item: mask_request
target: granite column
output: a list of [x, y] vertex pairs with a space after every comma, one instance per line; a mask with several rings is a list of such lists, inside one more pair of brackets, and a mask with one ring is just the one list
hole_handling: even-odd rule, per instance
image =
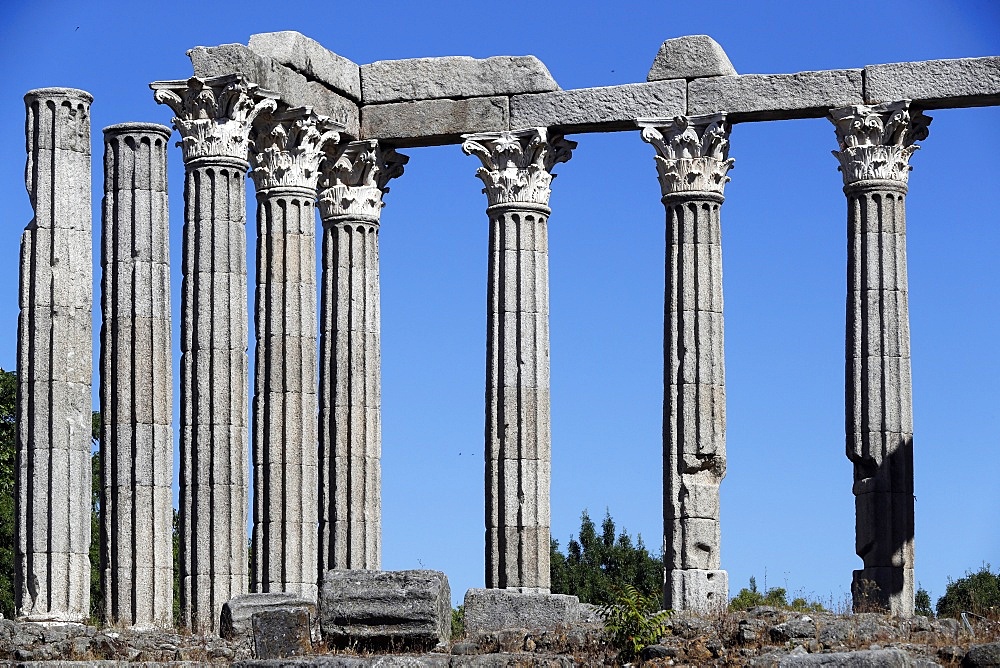
[[834, 152], [840, 163], [848, 205], [848, 262], [846, 332], [846, 452], [854, 467], [853, 491], [856, 499], [856, 550], [865, 567], [853, 573], [852, 592], [855, 610], [884, 609], [895, 615], [914, 615], [914, 540], [913, 437], [906, 256], [905, 198], [914, 142], [926, 138], [930, 119], [903, 102], [871, 106], [854, 106], [830, 111], [840, 149]]
[[27, 621], [84, 622], [90, 615], [91, 470], [92, 284], [92, 262], [90, 107], [93, 97], [80, 89], [48, 88], [29, 91], [25, 96], [27, 152], [26, 185], [35, 215], [22, 234], [20, 270], [20, 313], [18, 321], [17, 404], [14, 590], [16, 614]]
[[726, 473], [724, 336], [720, 216], [724, 187], [734, 160], [728, 157], [730, 128], [724, 115], [641, 120], [642, 137], [656, 149], [655, 159], [666, 216], [663, 460], [665, 577], [663, 608], [712, 612], [728, 603], [728, 575], [720, 566], [719, 486]]
[[379, 251], [378, 240], [380, 214], [389, 179], [401, 175], [408, 158], [372, 140], [346, 143], [331, 147], [323, 164], [319, 201], [320, 214], [323, 223], [320, 357], [319, 578], [329, 569], [381, 569], [381, 480]]
[[551, 432], [550, 426], [547, 221], [550, 211], [548, 206], [553, 165], [569, 160], [576, 144], [559, 136], [549, 137], [544, 127], [516, 131], [464, 135], [463, 152], [481, 159], [477, 175], [485, 185], [490, 223], [487, 316], [486, 444], [486, 587], [544, 594], [549, 593]]
[[149, 628], [171, 628], [173, 584], [172, 529], [173, 438], [172, 421], [172, 365], [167, 184], [167, 145], [172, 130], [162, 125], [132, 123], [105, 127], [105, 172], [102, 239], [101, 419], [101, 568], [105, 619], [110, 623]]
[[245, 181], [248, 165], [248, 138], [252, 123], [262, 111], [275, 109], [275, 97], [237, 75], [152, 83], [156, 101], [170, 106], [176, 115], [172, 122], [180, 134], [186, 170], [184, 239], [182, 252], [180, 541], [182, 625], [196, 631], [217, 631], [222, 604], [247, 590], [247, 399], [248, 373], [246, 348], [248, 336], [245, 222], [246, 218]]

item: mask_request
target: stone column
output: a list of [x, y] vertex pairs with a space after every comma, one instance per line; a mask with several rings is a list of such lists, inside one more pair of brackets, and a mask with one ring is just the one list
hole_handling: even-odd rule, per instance
[[257, 257], [255, 390], [252, 413], [254, 478], [251, 589], [255, 592], [292, 592], [314, 601], [317, 597], [317, 510], [318, 506], [316, 277], [315, 200], [323, 144], [340, 140], [328, 120], [303, 107], [259, 119], [253, 133], [252, 178], [257, 189]]
[[724, 338], [720, 216], [724, 187], [735, 160], [728, 158], [730, 127], [724, 115], [641, 120], [642, 138], [656, 149], [655, 161], [666, 213], [666, 247], [664, 337], [664, 417], [663, 421], [665, 609], [713, 612], [728, 603], [728, 574], [720, 568], [719, 486], [726, 473]]
[[139, 627], [172, 628], [173, 567], [172, 533], [173, 432], [172, 427], [172, 365], [167, 184], [167, 147], [171, 130], [163, 125], [132, 123], [105, 127], [105, 172], [102, 241], [101, 418], [101, 568], [106, 622]]
[[840, 150], [833, 153], [839, 160], [848, 202], [848, 271], [846, 346], [846, 452], [854, 467], [853, 491], [856, 498], [856, 550], [865, 568], [854, 571], [852, 588], [855, 610], [883, 608], [896, 615], [914, 615], [914, 523], [911, 379], [906, 265], [905, 206], [910, 157], [917, 148], [913, 142], [926, 138], [930, 119], [903, 102], [873, 106], [854, 106], [831, 111]]
[[180, 505], [181, 623], [195, 631], [217, 631], [222, 604], [247, 590], [247, 342], [248, 338], [245, 219], [245, 179], [248, 166], [248, 137], [252, 123], [261, 111], [275, 109], [274, 95], [262, 91], [238, 75], [153, 83], [156, 101], [170, 106], [176, 115], [172, 122], [180, 134], [186, 170], [184, 239], [182, 253], [181, 338]]
[[30, 91], [25, 95], [27, 152], [26, 185], [35, 215], [22, 234], [20, 270], [20, 313], [18, 323], [16, 481], [15, 604], [18, 617], [30, 621], [81, 622], [90, 616], [91, 467], [92, 283], [90, 104], [93, 98], [89, 93], [76, 89], [48, 88]]
[[550, 429], [547, 222], [550, 211], [548, 204], [553, 165], [569, 160], [576, 144], [559, 136], [549, 137], [544, 127], [508, 132], [464, 135], [463, 152], [481, 159], [477, 175], [485, 184], [490, 222], [487, 319], [486, 444], [486, 587], [545, 594], [549, 592], [551, 434]]
[[381, 486], [379, 253], [378, 248], [379, 219], [388, 180], [401, 175], [408, 158], [371, 140], [341, 144], [330, 149], [323, 165], [319, 205], [323, 226], [320, 366], [319, 577], [331, 569], [381, 569]]

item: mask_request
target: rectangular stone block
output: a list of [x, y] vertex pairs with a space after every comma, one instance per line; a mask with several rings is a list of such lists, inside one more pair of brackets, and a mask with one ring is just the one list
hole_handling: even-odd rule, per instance
[[864, 103], [862, 69], [845, 69], [804, 72], [789, 74], [756, 74], [698, 79], [688, 83], [688, 115], [697, 115], [726, 112], [732, 122], [825, 117], [831, 108]]
[[320, 82], [335, 91], [356, 101], [361, 100], [361, 82], [359, 65], [344, 57], [330, 51], [317, 42], [295, 31], [280, 31], [251, 35], [248, 45], [249, 49], [260, 55], [267, 57], [304, 75], [307, 79]]
[[572, 625], [580, 619], [580, 602], [576, 596], [542, 593], [524, 593], [508, 589], [473, 589], [468, 590], [464, 599], [465, 629], [467, 633], [498, 632], [507, 629], [524, 629], [543, 630]]
[[444, 573], [428, 570], [384, 571], [364, 570], [330, 570], [325, 573], [319, 600], [321, 630], [325, 640], [335, 647], [352, 646], [373, 649], [389, 647], [404, 651], [427, 650], [450, 639], [451, 627], [451, 596], [447, 578]]
[[728, 604], [728, 573], [723, 570], [667, 570], [664, 591], [664, 609], [688, 610], [706, 613], [716, 613]]
[[927, 109], [1000, 105], [1000, 56], [983, 57], [883, 64], [865, 67], [864, 97], [867, 103], [893, 102], [906, 99], [912, 100]]
[[384, 139], [399, 147], [429, 146], [460, 143], [462, 134], [505, 130], [509, 129], [509, 102], [507, 97], [482, 97], [458, 100], [447, 99], [367, 105], [361, 109], [361, 137], [365, 139]]
[[250, 637], [252, 630], [252, 617], [258, 613], [279, 611], [290, 612], [302, 612], [313, 617], [316, 613], [316, 608], [313, 602], [303, 599], [292, 593], [278, 592], [244, 594], [236, 597], [223, 604], [221, 614], [220, 633], [223, 638], [232, 638]]
[[684, 80], [674, 80], [558, 91], [540, 94], [516, 95], [511, 98], [511, 129], [546, 126], [557, 127], [564, 132], [602, 132], [634, 129], [636, 117], [670, 117], [685, 114], [687, 109], [686, 84]]
[[380, 61], [361, 66], [361, 85], [365, 105], [401, 101], [411, 101], [446, 98], [466, 98], [552, 91], [559, 89], [544, 64], [533, 56], [499, 56], [481, 59], [464, 56]]

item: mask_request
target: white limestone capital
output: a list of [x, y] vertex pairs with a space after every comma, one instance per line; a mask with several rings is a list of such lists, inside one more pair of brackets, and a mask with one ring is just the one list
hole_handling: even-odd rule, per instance
[[315, 114], [310, 107], [300, 107], [277, 113], [266, 113], [261, 115], [253, 126], [250, 137], [251, 142], [250, 159], [253, 170], [250, 175], [253, 180], [258, 193], [280, 187], [295, 187], [316, 190], [325, 147], [340, 142], [339, 130], [344, 128], [327, 117]]
[[547, 206], [551, 190], [551, 181], [555, 176], [551, 172], [556, 163], [568, 161], [577, 143], [566, 139], [560, 135], [549, 137], [547, 128], [530, 128], [524, 130], [481, 133], [463, 135], [462, 149], [465, 154], [478, 156], [483, 166], [477, 169], [476, 175], [485, 185], [483, 192], [487, 195], [489, 206], [505, 204], [529, 204]]
[[681, 116], [659, 119], [637, 119], [636, 124], [642, 128], [642, 139], [653, 146], [656, 151], [655, 162], [663, 196], [690, 193], [707, 192], [719, 196], [723, 195], [725, 185], [730, 179], [727, 172], [734, 167], [735, 160], [729, 157], [729, 135], [732, 127], [724, 113], [699, 116]]
[[927, 138], [931, 118], [917, 110], [911, 109], [909, 100], [873, 105], [857, 105], [831, 110], [830, 119], [834, 126], [840, 150], [831, 152], [839, 160], [845, 186], [861, 181], [872, 180], [894, 181], [903, 185], [907, 183], [910, 169], [909, 159], [919, 147], [913, 143]]
[[321, 168], [319, 202], [320, 215], [323, 220], [347, 217], [378, 221], [383, 205], [382, 196], [389, 191], [388, 181], [401, 175], [409, 158], [391, 148], [381, 146], [377, 140], [365, 140], [327, 145]]
[[199, 158], [220, 157], [248, 161], [249, 134], [254, 121], [262, 112], [276, 110], [278, 95], [247, 81], [242, 75], [236, 74], [204, 79], [198, 77], [182, 80], [153, 82], [149, 85], [154, 91], [154, 98], [157, 103], [168, 105], [176, 115], [171, 121], [181, 136], [180, 143], [186, 163]]

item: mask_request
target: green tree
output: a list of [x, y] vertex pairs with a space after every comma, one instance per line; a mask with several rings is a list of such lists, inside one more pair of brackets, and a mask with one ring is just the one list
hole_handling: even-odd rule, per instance
[[0, 613], [7, 618], [13, 618], [15, 613], [13, 576], [15, 567], [14, 552], [15, 509], [14, 504], [15, 457], [16, 447], [15, 439], [16, 431], [16, 374], [0, 369]]
[[958, 617], [961, 612], [970, 612], [995, 619], [1000, 617], [1000, 573], [993, 574], [989, 564], [984, 564], [978, 572], [967, 571], [966, 576], [954, 581], [949, 578], [945, 594], [937, 602], [936, 609], [939, 617]]
[[918, 587], [915, 596], [915, 614], [920, 616], [933, 617], [934, 613], [931, 603], [931, 599], [929, 593], [923, 587]]
[[608, 511], [599, 532], [585, 509], [581, 516], [581, 527], [577, 538], [570, 537], [565, 555], [560, 551], [558, 541], [551, 540], [550, 562], [551, 590], [555, 593], [573, 594], [579, 597], [581, 601], [598, 605], [608, 605], [616, 602], [616, 591], [621, 591], [627, 585], [633, 585], [643, 596], [659, 598], [662, 592], [663, 566], [662, 556], [651, 556], [639, 535], [634, 541], [625, 529], [616, 535], [616, 526]]

